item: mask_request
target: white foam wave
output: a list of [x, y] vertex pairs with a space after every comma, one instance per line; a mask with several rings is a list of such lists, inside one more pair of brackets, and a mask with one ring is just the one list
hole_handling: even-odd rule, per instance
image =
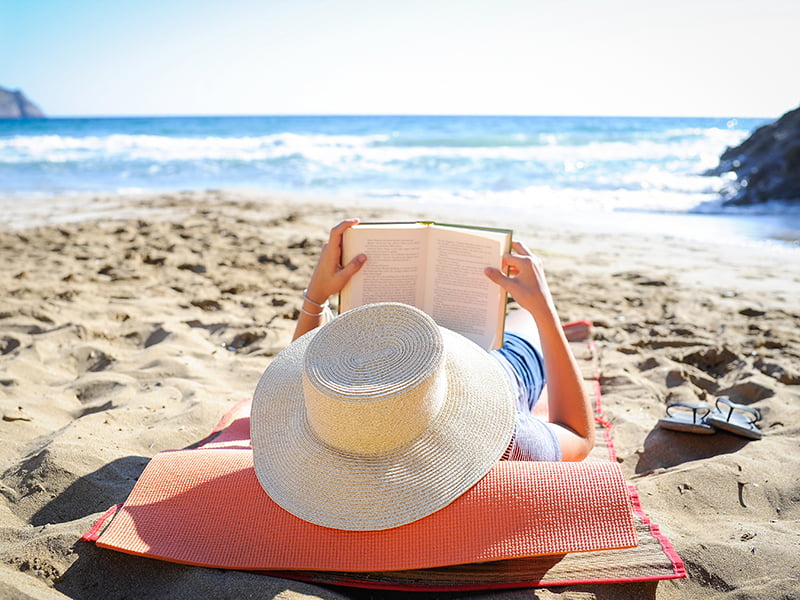
[[274, 135], [250, 137], [208, 137], [202, 138], [115, 134], [107, 136], [74, 137], [53, 135], [37, 136], [19, 136], [0, 140], [0, 162], [18, 163], [23, 162], [61, 162], [90, 160], [100, 158], [108, 160], [146, 160], [159, 161], [230, 160], [250, 161], [267, 160], [295, 155], [324, 158], [332, 153], [352, 154], [374, 142], [382, 140], [385, 136], [332, 136], [283, 133]]
[[586, 143], [573, 143], [556, 137], [548, 143], [530, 145], [471, 147], [447, 146], [394, 146], [388, 143], [390, 136], [316, 135], [288, 133], [247, 137], [207, 137], [203, 138], [116, 134], [105, 136], [74, 137], [54, 135], [22, 136], [0, 139], [0, 163], [55, 163], [93, 161], [230, 161], [253, 162], [294, 158], [329, 166], [383, 170], [391, 170], [399, 164], [414, 161], [455, 161], [467, 162], [496, 161], [562, 163], [566, 169], [579, 169], [590, 163], [617, 161], [690, 161], [702, 168], [714, 167], [720, 153], [725, 147], [739, 142], [745, 133], [738, 130], [709, 129], [672, 130], [660, 139], [633, 139], [617, 141], [590, 141]]

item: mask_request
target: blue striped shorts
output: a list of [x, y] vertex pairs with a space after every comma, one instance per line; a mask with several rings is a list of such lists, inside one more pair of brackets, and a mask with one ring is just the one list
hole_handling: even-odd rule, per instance
[[506, 372], [517, 395], [519, 410], [527, 405], [528, 410], [532, 410], [539, 398], [546, 382], [542, 352], [528, 340], [514, 333], [504, 332], [504, 345], [499, 349], [491, 351]]

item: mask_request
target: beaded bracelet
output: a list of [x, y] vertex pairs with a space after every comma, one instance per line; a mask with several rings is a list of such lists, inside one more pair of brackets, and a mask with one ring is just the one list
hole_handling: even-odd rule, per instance
[[[323, 310], [329, 306], [329, 300], [326, 299], [324, 303], [320, 304], [310, 299], [307, 295], [308, 288], [304, 289], [302, 294], [303, 300]], [[312, 316], [319, 316], [323, 313], [316, 314], [310, 313], [303, 311]]]

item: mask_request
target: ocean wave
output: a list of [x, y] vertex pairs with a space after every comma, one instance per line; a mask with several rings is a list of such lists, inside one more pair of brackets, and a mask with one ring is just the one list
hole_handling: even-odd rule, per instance
[[107, 160], [152, 160], [156, 161], [227, 160], [258, 161], [298, 154], [311, 157], [333, 153], [351, 153], [381, 140], [385, 136], [334, 136], [284, 133], [257, 137], [206, 137], [202, 138], [120, 134], [81, 137], [52, 135], [34, 136], [17, 136], [0, 140], [0, 162], [18, 163], [27, 162], [61, 162], [86, 160], [101, 157]]
[[505, 134], [481, 135], [454, 135], [446, 136], [432, 135], [410, 136], [392, 135], [383, 140], [377, 141], [373, 145], [377, 147], [404, 148], [508, 148], [537, 146], [550, 144], [555, 141], [555, 136], [541, 133], [537, 134], [521, 133], [509, 133]]
[[622, 140], [609, 136], [604, 139], [582, 135], [579, 140], [574, 133], [558, 133], [483, 135], [398, 137], [387, 134], [363, 135], [334, 135], [282, 133], [259, 136], [224, 137], [179, 137], [152, 135], [114, 134], [103, 136], [71, 136], [47, 135], [0, 138], [0, 163], [32, 163], [93, 161], [234, 161], [253, 162], [274, 160], [294, 156], [313, 162], [350, 166], [361, 163], [370, 168], [380, 164], [423, 159], [442, 160], [465, 159], [474, 161], [489, 160], [559, 162], [564, 163], [663, 160], [667, 159], [700, 160], [703, 166], [711, 166], [725, 147], [740, 142], [744, 132], [712, 128], [673, 129], [640, 137], [629, 131]]

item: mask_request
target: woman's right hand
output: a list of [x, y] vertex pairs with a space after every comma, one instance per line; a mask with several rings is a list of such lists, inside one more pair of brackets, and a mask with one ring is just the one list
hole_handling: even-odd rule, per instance
[[527, 310], [535, 317], [543, 311], [554, 311], [554, 304], [547, 284], [541, 259], [535, 255], [521, 242], [515, 241], [512, 246], [513, 253], [506, 254], [503, 259], [503, 266], [509, 269], [509, 276], [494, 268], [487, 268], [485, 272], [488, 278], [508, 292], [521, 307]]

